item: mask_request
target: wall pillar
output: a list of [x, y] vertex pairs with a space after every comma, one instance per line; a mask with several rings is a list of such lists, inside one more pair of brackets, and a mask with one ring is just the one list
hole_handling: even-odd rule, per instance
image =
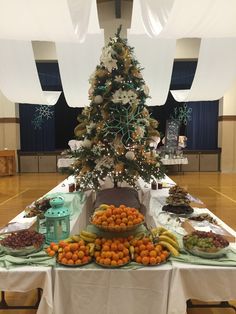
[[[20, 150], [20, 132], [19, 109], [19, 105], [11, 102], [0, 92], [0, 150], [4, 150], [6, 149], [11, 150], [15, 150], [16, 153], [19, 148]], [[16, 161], [17, 163], [17, 159], [16, 157]], [[16, 156], [17, 158], [17, 153]], [[17, 164], [16, 167], [17, 169]]]
[[234, 86], [228, 90], [224, 96], [219, 103], [219, 108], [218, 131], [218, 146], [221, 147], [221, 171], [226, 173], [232, 172], [236, 172], [236, 83]]

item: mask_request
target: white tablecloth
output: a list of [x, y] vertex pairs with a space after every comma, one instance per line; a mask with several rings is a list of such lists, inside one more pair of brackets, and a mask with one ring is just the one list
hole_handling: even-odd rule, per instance
[[[31, 266], [19, 267], [8, 270], [0, 267], [0, 290], [9, 291], [28, 291], [39, 287], [44, 290], [37, 314], [51, 314], [53, 309], [54, 314], [76, 313], [81, 314], [111, 314], [130, 313], [141, 314], [145, 313], [154, 314], [186, 314], [186, 301], [191, 298], [207, 301], [218, 301], [236, 299], [236, 268], [232, 267], [204, 266], [173, 262], [173, 265], [167, 264], [157, 267], [148, 267], [135, 270], [125, 269], [118, 270], [74, 268], [58, 267], [52, 270], [48, 267], [35, 267]], [[140, 181], [140, 199], [148, 207], [148, 218], [152, 218], [154, 226], [158, 224], [158, 215], [168, 193], [168, 188], [157, 190], [150, 190], [150, 185]], [[71, 233], [77, 233], [87, 225], [93, 207], [94, 193], [86, 191], [86, 201], [83, 205], [80, 215], [71, 222]], [[70, 177], [48, 193], [68, 192], [68, 183], [72, 182], [74, 178]], [[171, 186], [175, 183], [166, 176], [162, 181], [165, 186]], [[213, 217], [218, 219], [221, 225], [230, 232], [235, 232], [211, 213]], [[196, 210], [203, 212], [209, 210], [200, 208]]]
[[36, 314], [53, 314], [53, 307], [52, 284], [52, 276], [51, 271], [52, 273], [51, 267], [31, 266], [24, 266], [22, 267], [18, 267], [10, 269], [0, 268], [0, 290], [5, 291], [26, 292], [34, 289], [41, 288], [43, 289], [41, 300]]
[[78, 269], [55, 268], [54, 314], [57, 314], [113, 314], [128, 313], [142, 314], [146, 313], [153, 314], [166, 314], [168, 297], [169, 285], [171, 274], [171, 266], [167, 264], [157, 267], [144, 268], [137, 270], [126, 270], [122, 269], [118, 270], [100, 269]]
[[186, 314], [186, 301], [189, 299], [195, 299], [203, 301], [227, 301], [236, 299], [236, 267], [225, 267], [211, 266], [195, 265], [173, 262], [173, 267], [170, 285], [170, 291], [168, 301], [168, 314]]
[[188, 160], [187, 157], [183, 157], [185, 158], [162, 158], [161, 160], [164, 165], [177, 165], [188, 164]]

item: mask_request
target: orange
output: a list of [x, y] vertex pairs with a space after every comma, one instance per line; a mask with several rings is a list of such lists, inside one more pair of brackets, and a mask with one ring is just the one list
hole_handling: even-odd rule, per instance
[[45, 250], [47, 254], [48, 253], [49, 254], [51, 250], [50, 246], [49, 248], [48, 246]]
[[52, 257], [56, 255], [55, 254], [56, 252], [52, 250], [49, 250], [51, 251], [47, 254]]
[[58, 260], [61, 261], [63, 257], [63, 255], [64, 254], [60, 253], [58, 255]]
[[142, 251], [146, 249], [146, 246], [143, 244], [142, 243], [139, 247], [139, 250]]
[[113, 251], [117, 251], [117, 244], [116, 243], [112, 243], [111, 246], [111, 250]]
[[111, 263], [111, 259], [109, 258], [105, 258], [104, 261], [105, 266], [106, 265], [110, 265]]
[[120, 259], [117, 261], [117, 265], [123, 265], [123, 261], [124, 260]]
[[113, 266], [117, 266], [117, 261], [113, 260], [111, 262], [112, 267]]
[[120, 242], [117, 246], [117, 247], [119, 251], [123, 251], [124, 247], [125, 246], [121, 243]]
[[156, 263], [160, 264], [159, 263], [161, 262], [161, 260], [160, 256], [157, 256], [156, 259]]
[[70, 250], [73, 252], [77, 250], [78, 250], [79, 246], [78, 243], [71, 243], [70, 246]]
[[74, 265], [74, 261], [71, 259], [70, 258], [67, 262], [68, 265]]
[[109, 245], [105, 244], [104, 244], [102, 248], [103, 251], [109, 251], [110, 249]]
[[124, 256], [129, 256], [129, 249], [125, 248], [123, 250]]
[[85, 244], [84, 240], [81, 240], [78, 242], [79, 246], [84, 246]]
[[72, 256], [72, 260], [75, 261], [78, 259], [78, 256], [75, 252]]
[[88, 256], [84, 256], [82, 259], [82, 263], [88, 263], [89, 261], [89, 257]]
[[106, 254], [106, 258], [111, 258], [112, 256], [112, 252], [110, 251], [105, 252]]
[[51, 242], [50, 245], [51, 250], [52, 249], [54, 245], [58, 245], [54, 242]]
[[119, 259], [122, 259], [124, 257], [124, 253], [120, 251], [119, 253], [118, 251], [118, 255]]
[[148, 243], [146, 246], [146, 249], [149, 251], [154, 250], [154, 245], [152, 243]]
[[127, 241], [124, 242], [124, 247], [129, 248], [130, 247], [130, 243]]
[[166, 260], [166, 256], [163, 254], [160, 255], [161, 261], [165, 261]]
[[52, 248], [53, 251], [57, 252], [59, 248], [59, 246], [57, 245], [53, 245]]
[[149, 253], [149, 256], [152, 257], [156, 258], [157, 256], [157, 252], [155, 250], [151, 250]]
[[68, 244], [64, 241], [63, 240], [59, 241], [58, 246], [59, 244], [59, 247], [63, 248]]
[[147, 256], [149, 255], [149, 251], [148, 250], [144, 250], [140, 252], [140, 256], [142, 257]]
[[80, 251], [86, 252], [86, 246], [85, 245], [81, 245], [83, 246], [80, 246], [79, 250], [80, 248]]
[[156, 258], [154, 257], [150, 257], [150, 263], [151, 265], [155, 265], [156, 263]]
[[73, 252], [67, 252], [65, 255], [65, 258], [66, 256], [67, 260], [70, 260], [71, 259], [73, 254], [71, 253]]
[[142, 257], [141, 256], [137, 256], [136, 259], [135, 259], [137, 263], [142, 263]]
[[114, 261], [118, 261], [119, 257], [119, 255], [115, 253], [114, 252], [112, 258]]
[[95, 258], [99, 256], [100, 256], [101, 253], [98, 251], [97, 250], [94, 254]]
[[95, 244], [100, 245], [101, 245], [102, 242], [100, 238], [96, 238], [95, 240]]
[[149, 263], [149, 257], [145, 256], [142, 258], [142, 262], [144, 265], [148, 265]]
[[68, 244], [64, 247], [64, 252], [69, 252], [70, 250], [70, 248]]
[[64, 258], [62, 258], [61, 263], [66, 264], [67, 264], [67, 260], [64, 256]]
[[79, 259], [75, 261], [75, 264], [78, 265], [82, 264], [82, 261]]

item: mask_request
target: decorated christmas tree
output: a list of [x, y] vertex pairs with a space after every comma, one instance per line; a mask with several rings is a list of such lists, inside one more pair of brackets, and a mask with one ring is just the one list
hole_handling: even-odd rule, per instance
[[119, 29], [116, 34], [103, 49], [100, 59], [100, 63], [89, 79], [91, 85], [89, 92], [90, 105], [84, 108], [81, 115], [78, 116], [79, 123], [75, 130], [76, 138], [81, 141], [81, 147], [76, 150], [76, 161], [73, 165], [73, 171], [76, 177], [80, 190], [93, 189], [99, 189], [102, 182], [109, 176], [116, 187], [119, 182], [127, 182], [130, 186], [137, 187], [137, 178], [141, 177], [146, 182], [150, 182], [153, 177], [158, 178], [163, 177], [163, 170], [159, 156], [153, 148], [153, 144], [159, 135], [157, 130], [158, 122], [150, 116], [148, 108], [145, 102], [149, 95], [149, 91], [141, 73], [141, 68], [138, 62], [134, 57], [133, 52], [133, 48], [127, 45], [127, 41], [121, 38]]

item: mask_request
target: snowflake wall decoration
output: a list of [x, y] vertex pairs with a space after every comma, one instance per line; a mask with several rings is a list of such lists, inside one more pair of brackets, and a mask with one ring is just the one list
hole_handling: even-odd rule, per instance
[[35, 130], [40, 129], [42, 129], [42, 126], [44, 122], [44, 120], [48, 120], [52, 118], [54, 114], [53, 108], [51, 108], [47, 105], [38, 105], [36, 109], [33, 118], [32, 123]]
[[113, 110], [112, 119], [110, 122], [105, 124], [105, 131], [106, 131], [105, 135], [106, 137], [109, 133], [110, 134], [114, 136], [118, 134], [121, 134], [121, 141], [125, 144], [129, 144], [127, 143], [132, 142], [135, 140], [132, 138], [132, 134], [134, 131], [136, 126], [138, 125], [142, 128], [145, 126], [141, 123], [138, 122], [142, 120], [140, 119], [139, 118], [142, 110], [139, 108], [137, 108], [137, 111], [133, 113], [131, 108], [132, 107], [129, 106], [125, 107], [121, 108], [123, 109], [118, 108], [114, 108]]
[[171, 115], [171, 118], [178, 121], [184, 123], [182, 124], [187, 125], [188, 121], [191, 121], [192, 108], [188, 108], [188, 105], [186, 104], [182, 105], [184, 106], [176, 107], [174, 109], [174, 115]]

